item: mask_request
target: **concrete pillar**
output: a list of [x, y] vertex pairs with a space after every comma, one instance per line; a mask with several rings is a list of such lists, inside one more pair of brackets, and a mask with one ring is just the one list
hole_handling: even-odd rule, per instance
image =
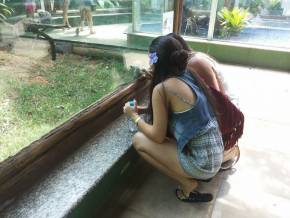
[[54, 5], [55, 1], [54, 0], [50, 0], [51, 11], [54, 11]]
[[290, 16], [290, 0], [282, 0], [281, 5], [283, 9], [283, 16]]
[[141, 10], [141, 0], [134, 0], [133, 3], [133, 32], [137, 32], [140, 31], [141, 19], [140, 20]]
[[216, 18], [216, 13], [218, 5], [218, 0], [212, 0], [211, 7], [210, 19], [209, 23], [208, 38], [210, 40], [212, 40], [213, 39], [214, 29]]
[[44, 0], [40, 0], [41, 10], [45, 11], [45, 7]]
[[234, 7], [239, 7], [239, 0], [235, 0]]

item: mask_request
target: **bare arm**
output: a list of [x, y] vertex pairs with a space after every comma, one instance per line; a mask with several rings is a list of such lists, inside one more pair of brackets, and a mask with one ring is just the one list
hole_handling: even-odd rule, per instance
[[224, 89], [222, 84], [219, 80], [214, 64], [209, 60], [205, 57], [196, 55], [189, 60], [188, 65], [188, 69], [195, 72], [203, 79], [206, 84], [222, 92], [224, 92]]
[[222, 78], [220, 74], [219, 75], [215, 67], [212, 67], [212, 71], [215, 73], [217, 81], [219, 85], [219, 91], [220, 91], [225, 94], [225, 84], [221, 81], [224, 81], [220, 78]]
[[164, 91], [161, 85], [161, 83], [154, 88], [152, 96], [153, 118], [153, 124], [151, 125], [147, 123], [143, 120], [139, 120], [138, 125], [139, 130], [145, 134], [148, 137], [154, 141], [158, 143], [162, 143], [165, 140], [167, 131], [168, 117], [168, 110], [166, 105], [165, 104], [165, 98]]

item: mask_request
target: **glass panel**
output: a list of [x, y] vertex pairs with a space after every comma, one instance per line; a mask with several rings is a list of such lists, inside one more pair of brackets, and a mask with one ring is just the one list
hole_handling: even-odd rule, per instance
[[141, 32], [161, 34], [165, 34], [173, 31], [174, 1], [172, 0], [138, 0], [134, 2], [134, 22], [135, 26], [133, 32]]
[[[126, 0], [81, 1], [77, 0], [40, 0], [36, 1], [30, 0], [6, 0], [4, 5], [0, 4], [0, 162], [12, 155], [65, 121], [76, 113], [114, 90], [122, 84], [132, 81], [135, 77], [133, 70], [128, 69], [129, 63], [124, 61], [125, 57], [121, 56], [127, 51], [120, 51], [120, 46], [127, 46], [126, 32], [131, 28], [132, 6], [132, 1]], [[63, 8], [63, 1], [67, 2], [68, 11], [67, 15], [70, 27], [64, 27]], [[104, 50], [97, 49], [98, 44], [105, 45], [117, 45], [117, 49], [108, 53]], [[80, 13], [84, 13], [84, 24], [83, 31], [80, 31]], [[92, 14], [92, 34], [88, 25]], [[132, 51], [128, 58], [135, 57]], [[50, 54], [55, 54], [55, 62]], [[113, 50], [113, 46], [107, 47]]]
[[210, 14], [211, 4], [211, 0], [184, 0], [183, 7], [182, 21], [181, 28], [181, 34], [183, 35], [192, 36], [203, 37], [207, 37], [209, 24]]
[[[16, 23], [20, 21], [25, 22], [33, 22], [37, 23], [58, 25], [65, 24], [74, 28], [66, 29], [55, 29], [47, 28], [52, 37], [64, 40], [82, 41], [89, 42], [107, 44], [126, 45], [126, 35], [123, 33], [127, 33], [131, 27], [132, 19], [132, 0], [10, 0], [5, 3], [14, 10], [13, 15], [8, 18], [8, 22]], [[110, 30], [108, 25], [112, 25]]]
[[251, 44], [284, 47], [290, 48], [290, 1], [286, 0], [226, 0], [224, 1], [219, 1], [219, 4], [214, 38], [222, 40], [226, 40]]

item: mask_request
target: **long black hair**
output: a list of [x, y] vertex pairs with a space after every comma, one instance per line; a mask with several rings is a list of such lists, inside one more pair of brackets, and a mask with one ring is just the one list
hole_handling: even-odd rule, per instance
[[149, 47], [149, 53], [156, 53], [157, 57], [158, 57], [157, 62], [153, 64], [153, 73], [150, 90], [150, 94], [149, 113], [151, 116], [151, 121], [153, 120], [152, 105], [152, 93], [155, 86], [160, 83], [164, 81], [168, 78], [176, 76], [180, 76], [184, 73], [186, 68], [189, 55], [187, 51], [183, 49], [183, 46], [175, 39], [169, 36], [159, 36], [152, 41]]
[[[153, 73], [150, 90], [150, 95], [149, 110], [150, 120], [153, 121], [152, 98], [152, 93], [155, 86], [160, 83], [171, 77], [183, 75], [186, 71], [187, 65], [188, 60], [190, 56], [190, 49], [184, 40], [180, 40], [175, 38], [178, 34], [170, 34], [165, 36], [160, 36], [154, 39], [149, 47], [149, 53], [156, 53], [157, 57], [158, 57], [157, 62], [153, 64]], [[195, 72], [191, 72], [194, 78], [202, 89], [206, 96], [214, 112], [217, 117], [219, 123], [219, 116], [216, 109], [216, 104], [215, 100], [212, 95], [209, 88], [201, 78]], [[165, 99], [166, 108], [167, 106], [167, 100]], [[184, 41], [184, 44], [181, 42]]]
[[[199, 86], [200, 87], [201, 87], [209, 102], [216, 116], [218, 122], [220, 125], [220, 115], [217, 110], [217, 103], [214, 97], [211, 93], [211, 91], [209, 87], [205, 82], [199, 75], [199, 74], [193, 71], [191, 71], [191, 74], [197, 82]], [[184, 49], [189, 52], [189, 58], [190, 58], [196, 54], [198, 52], [194, 52], [189, 46], [183, 38], [179, 35], [175, 33], [170, 33], [166, 35], [175, 39], [182, 45], [183, 49]], [[223, 84], [222, 83], [216, 72], [214, 72], [218, 82], [221, 89], [222, 90], [224, 90]], [[211, 57], [207, 55], [205, 56], [214, 64], [218, 63], [217, 62], [216, 60]]]
[[[179, 35], [175, 33], [170, 33], [166, 35], [174, 38], [180, 42], [184, 49], [188, 51], [190, 55], [188, 56], [193, 57], [200, 52], [197, 52], [190, 48], [190, 47], [184, 39]], [[215, 68], [215, 67], [212, 68], [213, 70], [219, 85], [219, 87], [222, 93], [226, 92], [225, 91], [224, 85], [222, 81], [221, 75], [218, 74]], [[214, 65], [212, 66], [216, 66], [218, 62], [215, 58], [212, 57], [207, 54], [203, 53], [203, 55]], [[195, 74], [194, 71], [193, 74]], [[198, 76], [198, 74], [195, 75]]]
[[171, 37], [179, 41], [180, 44], [182, 45], [183, 49], [188, 50], [186, 51], [192, 52], [192, 50], [188, 45], [184, 39], [179, 35], [173, 32], [166, 35], [167, 36]]

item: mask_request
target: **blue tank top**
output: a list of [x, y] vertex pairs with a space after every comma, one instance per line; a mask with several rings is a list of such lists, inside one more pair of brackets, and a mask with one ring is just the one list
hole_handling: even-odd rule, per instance
[[191, 72], [187, 71], [181, 76], [175, 77], [186, 83], [196, 95], [196, 101], [192, 108], [186, 111], [182, 112], [174, 112], [170, 113], [169, 118], [169, 130], [174, 136], [180, 149], [183, 150], [185, 146], [190, 140], [198, 135], [203, 133], [207, 131], [207, 127], [210, 121], [215, 118], [214, 114], [202, 89], [198, 86], [196, 80], [191, 76]]

